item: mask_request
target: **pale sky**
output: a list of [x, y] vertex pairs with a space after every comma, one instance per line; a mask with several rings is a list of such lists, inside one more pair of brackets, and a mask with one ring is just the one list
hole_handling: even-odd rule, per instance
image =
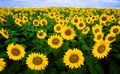
[[49, 7], [53, 6], [66, 7], [92, 7], [97, 8], [95, 7], [104, 8], [120, 8], [120, 0], [0, 0], [0, 7]]

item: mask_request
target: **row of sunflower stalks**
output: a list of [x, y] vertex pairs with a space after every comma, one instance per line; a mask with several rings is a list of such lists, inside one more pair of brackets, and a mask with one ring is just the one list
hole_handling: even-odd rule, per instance
[[[0, 69], [1, 73], [6, 74], [10, 73], [14, 74], [19, 73], [26, 73], [30, 74], [31, 71], [35, 71], [35, 74], [40, 72], [43, 73], [48, 74], [59, 73], [63, 74], [70, 73], [75, 74], [81, 72], [81, 73], [102, 74], [106, 73], [106, 71], [111, 71], [110, 73], [114, 72], [119, 73], [120, 69], [117, 65], [119, 65], [120, 53], [119, 49], [120, 49], [119, 45], [120, 41], [120, 10], [118, 9], [111, 9], [107, 8], [103, 9], [83, 8], [62, 8], [52, 7], [50, 8], [0, 8], [0, 41]], [[104, 62], [107, 61], [107, 65], [111, 65], [106, 67], [110, 69], [106, 69], [103, 62]], [[118, 69], [114, 70], [114, 64]], [[112, 57], [116, 57], [113, 61]], [[17, 65], [19, 65], [20, 66], [16, 69]], [[12, 71], [15, 70], [14, 72]]]

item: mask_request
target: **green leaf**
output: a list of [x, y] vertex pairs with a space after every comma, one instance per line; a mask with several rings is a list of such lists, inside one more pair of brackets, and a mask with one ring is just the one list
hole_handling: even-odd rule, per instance
[[116, 54], [115, 56], [119, 59], [120, 59], [120, 54]]
[[120, 68], [119, 64], [115, 62], [111, 62], [111, 63], [109, 68], [110, 74], [119, 74], [120, 72]]
[[88, 66], [89, 70], [91, 73], [92, 74], [104, 74], [103, 70], [99, 63], [96, 59], [92, 58], [92, 56], [86, 56], [86, 63]]

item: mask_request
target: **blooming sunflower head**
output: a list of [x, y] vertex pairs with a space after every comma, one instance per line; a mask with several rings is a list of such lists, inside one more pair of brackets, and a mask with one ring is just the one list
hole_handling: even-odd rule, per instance
[[72, 20], [72, 24], [75, 25], [78, 23], [79, 23], [80, 20], [79, 19], [77, 15], [75, 15]]
[[14, 61], [22, 59], [24, 56], [26, 52], [25, 53], [25, 49], [22, 45], [16, 44], [9, 44], [7, 48], [7, 53], [9, 57], [9, 59], [16, 60]]
[[88, 34], [89, 30], [90, 32], [90, 27], [86, 26], [88, 27], [85, 27], [82, 31], [83, 34]]
[[28, 22], [28, 18], [25, 16], [23, 16], [22, 19], [24, 23]]
[[54, 27], [54, 31], [58, 33], [60, 33], [62, 28], [62, 25], [58, 24], [57, 23]]
[[43, 30], [39, 30], [37, 34], [37, 37], [40, 39], [44, 39], [46, 36], [47, 35]]
[[0, 72], [5, 68], [6, 64], [6, 61], [5, 63], [3, 58], [0, 58]]
[[57, 35], [55, 35], [51, 36], [48, 40], [48, 45], [50, 45], [50, 47], [54, 48], [58, 48], [62, 46], [63, 42], [63, 40], [61, 36]]
[[109, 16], [106, 14], [102, 14], [100, 17], [100, 23], [103, 23], [101, 24], [106, 25], [109, 21]]
[[100, 25], [96, 24], [96, 25], [92, 27], [92, 31], [94, 35], [100, 32], [102, 32], [102, 25]]
[[48, 21], [47, 23], [47, 20], [43, 19], [40, 21], [40, 23], [43, 27], [43, 25], [47, 25]]
[[2, 28], [0, 31], [0, 34], [7, 39], [9, 38], [9, 35], [7, 31]]
[[39, 26], [39, 20], [35, 19], [33, 21], [33, 25], [35, 26]]
[[84, 21], [82, 21], [77, 24], [76, 25], [77, 29], [80, 30], [84, 29], [86, 26]]
[[82, 66], [80, 65], [84, 65], [84, 59], [82, 51], [80, 51], [80, 50], [76, 48], [72, 49], [74, 50], [70, 49], [66, 52], [64, 56], [63, 61], [67, 67], [68, 65], [69, 67], [69, 68], [73, 69], [74, 68], [78, 68]]
[[116, 35], [112, 33], [108, 34], [107, 35], [105, 38], [105, 41], [109, 43], [111, 43], [115, 41], [116, 39]]
[[120, 26], [112, 26], [110, 30], [110, 33], [116, 34], [114, 35], [120, 34]]
[[99, 41], [103, 40], [104, 35], [103, 32], [98, 32], [100, 33], [95, 34], [94, 40], [95, 42], [99, 42]]
[[44, 70], [48, 64], [48, 58], [46, 58], [46, 56], [42, 54], [38, 53], [31, 53], [30, 55], [29, 53], [28, 59], [27, 57], [26, 63], [29, 69], [30, 68], [32, 70]]
[[75, 39], [73, 38], [76, 37], [76, 33], [72, 27], [68, 26], [64, 26], [61, 31], [61, 35], [64, 39], [69, 40]]
[[99, 59], [101, 59], [107, 56], [109, 51], [110, 51], [110, 47], [109, 46], [110, 44], [108, 42], [104, 41], [100, 40], [102, 41], [97, 42], [94, 46], [92, 50], [92, 52], [93, 56]]

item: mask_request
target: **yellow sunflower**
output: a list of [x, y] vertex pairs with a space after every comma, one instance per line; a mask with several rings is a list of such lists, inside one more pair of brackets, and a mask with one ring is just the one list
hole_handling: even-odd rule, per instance
[[63, 40], [61, 36], [57, 35], [55, 35], [51, 36], [48, 40], [48, 45], [50, 45], [50, 47], [58, 49], [56, 48], [58, 48], [62, 46], [63, 42]]
[[32, 53], [28, 55], [28, 59], [27, 57], [26, 63], [29, 69], [30, 68], [32, 70], [43, 70], [47, 67], [48, 63], [48, 58], [46, 58], [46, 56], [41, 53]]
[[19, 19], [17, 24], [18, 26], [22, 26], [23, 22], [21, 19]]
[[106, 25], [107, 22], [108, 24], [109, 18], [107, 14], [102, 14], [100, 17], [100, 23], [104, 25]]
[[35, 19], [33, 21], [33, 25], [35, 26], [39, 26], [39, 20]]
[[82, 51], [80, 51], [80, 50], [76, 48], [72, 49], [74, 50], [70, 49], [66, 52], [64, 56], [63, 61], [67, 67], [68, 65], [69, 67], [69, 68], [73, 69], [74, 68], [78, 68], [82, 66], [80, 65], [84, 65], [84, 59]]
[[48, 22], [46, 21], [48, 20], [42, 19], [40, 22], [42, 26], [45, 25], [47, 25]]
[[7, 31], [2, 28], [0, 31], [0, 34], [7, 39], [9, 38], [9, 35]]
[[79, 21], [80, 21], [78, 16], [76, 14], [72, 19], [71, 21], [73, 25], [75, 25], [79, 23]]
[[63, 20], [59, 20], [58, 23], [59, 24], [63, 26], [64, 24], [65, 26], [65, 22]]
[[62, 25], [58, 24], [57, 23], [54, 27], [54, 31], [58, 33], [60, 33], [62, 28]]
[[48, 14], [50, 18], [55, 18], [55, 15], [57, 15], [53, 12], [49, 12]]
[[77, 29], [80, 30], [84, 29], [86, 26], [84, 21], [81, 21], [77, 24], [76, 25]]
[[105, 38], [105, 41], [109, 43], [111, 43], [115, 41], [116, 39], [116, 35], [112, 33], [108, 34], [107, 35]]
[[92, 24], [93, 21], [92, 21], [91, 17], [87, 17], [86, 20], [86, 21], [88, 24]]
[[69, 40], [75, 39], [73, 38], [76, 37], [76, 33], [73, 28], [72, 28], [69, 26], [64, 26], [61, 31], [61, 35], [64, 39]]
[[83, 34], [88, 34], [89, 30], [90, 32], [90, 27], [86, 26], [88, 27], [85, 27], [82, 31]]
[[102, 32], [102, 25], [100, 25], [96, 24], [96, 25], [92, 27], [92, 31], [94, 35], [100, 32]]
[[25, 16], [22, 17], [23, 23], [24, 23], [28, 22], [28, 18]]
[[6, 64], [6, 61], [5, 63], [3, 58], [0, 58], [0, 72], [5, 68]]
[[25, 53], [25, 49], [22, 45], [16, 44], [12, 44], [14, 43], [10, 44], [9, 44], [7, 48], [7, 53], [9, 57], [9, 59], [16, 60], [14, 61], [22, 59], [24, 56], [26, 52]]
[[112, 26], [110, 30], [110, 33], [112, 33], [116, 35], [120, 33], [120, 26]]
[[37, 34], [37, 37], [40, 39], [44, 39], [46, 37], [46, 33], [42, 30], [39, 30]]
[[100, 33], [95, 34], [94, 40], [95, 42], [99, 42], [99, 41], [103, 40], [104, 35], [103, 32], [98, 32]]
[[110, 44], [108, 42], [104, 41], [100, 41], [96, 43], [93, 48], [92, 51], [93, 56], [99, 59], [101, 59], [107, 56], [109, 51], [110, 51], [111, 48], [109, 46]]

